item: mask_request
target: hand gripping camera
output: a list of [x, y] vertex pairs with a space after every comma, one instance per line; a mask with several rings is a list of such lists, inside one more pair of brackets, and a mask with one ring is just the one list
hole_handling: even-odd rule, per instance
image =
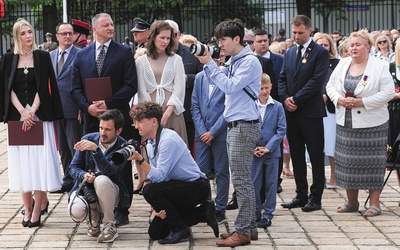
[[112, 160], [114, 163], [119, 165], [123, 163], [131, 156], [132, 156], [132, 152], [131, 149], [136, 149], [134, 150], [140, 153], [140, 146], [141, 146], [139, 142], [135, 140], [131, 139], [130, 140], [121, 145], [119, 149], [112, 154]]
[[[93, 183], [89, 183], [87, 182], [87, 178], [85, 178], [81, 183], [78, 192], [80, 195], [84, 196], [85, 200], [90, 204], [92, 204], [98, 201], [98, 199]], [[99, 176], [101, 174], [99, 173], [95, 173], [95, 176]], [[87, 171], [90, 173], [93, 171], [89, 170]]]

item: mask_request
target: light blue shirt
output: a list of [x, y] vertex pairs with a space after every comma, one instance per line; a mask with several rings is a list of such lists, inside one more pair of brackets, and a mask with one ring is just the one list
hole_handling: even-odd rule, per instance
[[[262, 72], [261, 63], [247, 45], [236, 55], [231, 57], [227, 63], [228, 67], [224, 67], [218, 68], [214, 61], [210, 60], [204, 67], [204, 72], [211, 82], [210, 84], [214, 84], [226, 94], [224, 116], [227, 121], [230, 122], [238, 120], [254, 120], [258, 119], [260, 114], [257, 102], [252, 99], [242, 88], [246, 88], [257, 99], [260, 92], [260, 84]], [[248, 56], [242, 57], [247, 54], [250, 54]]]
[[198, 166], [189, 151], [185, 143], [175, 131], [164, 128], [161, 133], [157, 153], [154, 157], [155, 141], [150, 139], [146, 147], [151, 167], [148, 177], [152, 182], [157, 183], [173, 180], [178, 180], [188, 182], [194, 181], [200, 178], [206, 179], [205, 174], [201, 172]]

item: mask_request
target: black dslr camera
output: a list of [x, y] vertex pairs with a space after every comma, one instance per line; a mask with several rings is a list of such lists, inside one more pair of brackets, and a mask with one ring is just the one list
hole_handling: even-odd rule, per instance
[[119, 149], [112, 154], [112, 161], [117, 164], [119, 165], [121, 164], [125, 161], [131, 156], [132, 156], [132, 152], [131, 149], [136, 149], [134, 150], [140, 153], [140, 144], [138, 141], [131, 139], [130, 140], [121, 145]]
[[[87, 182], [87, 178], [85, 178], [82, 182], [78, 193], [83, 196], [84, 196], [85, 200], [90, 204], [92, 204], [98, 201], [98, 198], [96, 193], [94, 187], [93, 183], [89, 183]], [[95, 176], [99, 176], [100, 175], [99, 171], [98, 173], [95, 173]], [[91, 173], [93, 172], [89, 169], [88, 172]]]

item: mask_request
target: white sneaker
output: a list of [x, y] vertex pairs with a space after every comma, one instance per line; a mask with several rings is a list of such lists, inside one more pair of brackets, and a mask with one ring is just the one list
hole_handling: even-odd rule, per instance
[[113, 242], [118, 236], [117, 228], [116, 228], [115, 224], [110, 222], [110, 223], [105, 224], [103, 229], [97, 239], [97, 242], [100, 243], [106, 243]]

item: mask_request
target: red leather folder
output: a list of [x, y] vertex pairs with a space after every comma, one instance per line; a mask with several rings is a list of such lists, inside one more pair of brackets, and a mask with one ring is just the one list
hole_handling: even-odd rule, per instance
[[111, 79], [110, 77], [102, 77], [100, 78], [91, 78], [85, 79], [86, 99], [87, 97], [88, 102], [92, 103], [93, 101], [104, 100], [105, 100], [112, 96]]
[[35, 125], [31, 127], [31, 129], [27, 131], [26, 132], [22, 130], [22, 126], [23, 122], [21, 121], [8, 121], [8, 138], [9, 144], [10, 146], [23, 145], [43, 145], [44, 143], [43, 126], [43, 122], [41, 121], [35, 121]]

